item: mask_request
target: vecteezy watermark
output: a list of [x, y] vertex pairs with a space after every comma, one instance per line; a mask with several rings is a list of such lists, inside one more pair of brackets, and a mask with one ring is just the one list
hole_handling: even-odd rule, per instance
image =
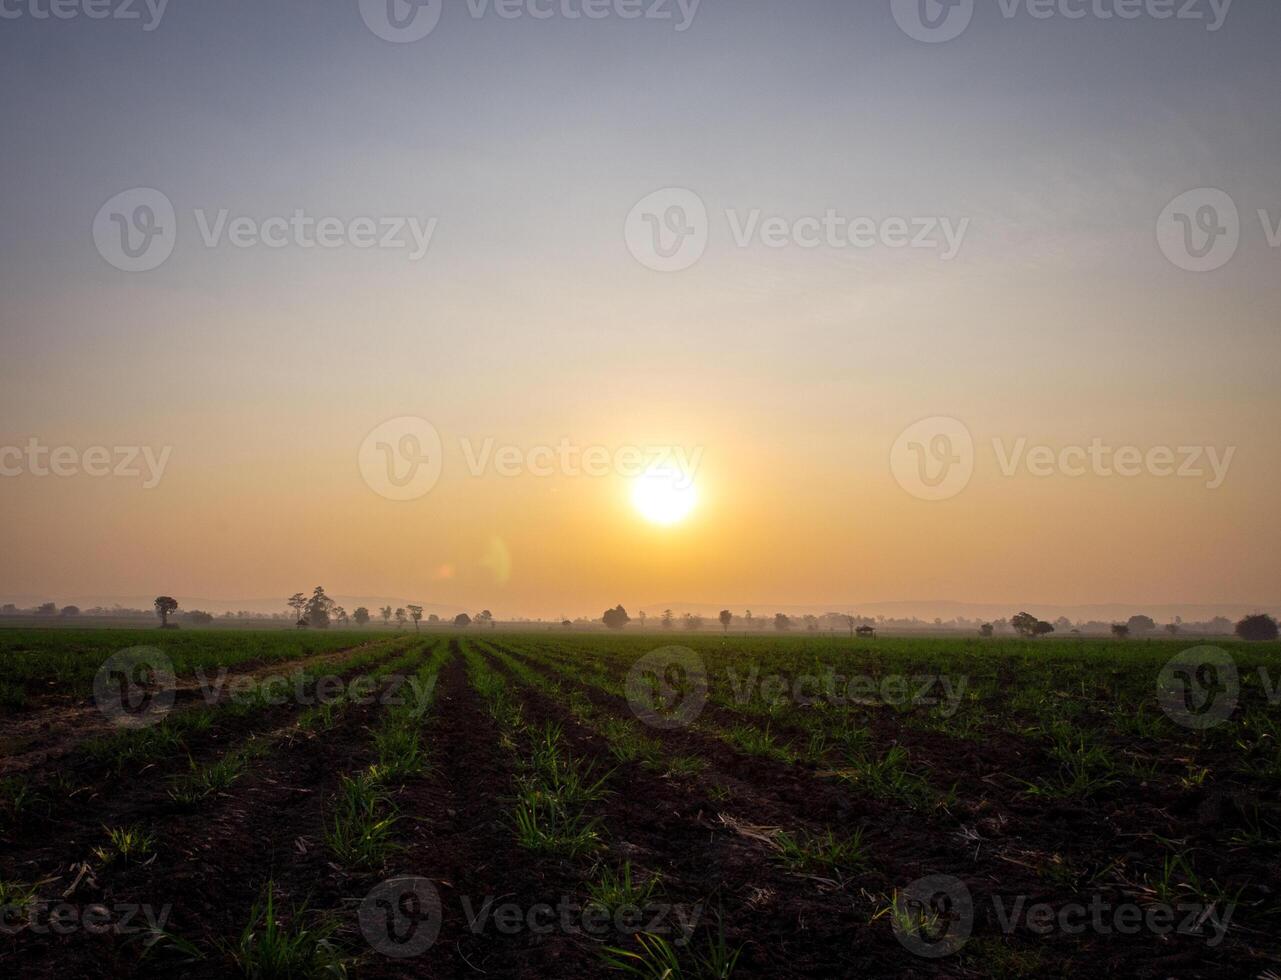
[[[702, 0], [465, 0], [465, 11], [474, 21], [492, 15], [505, 20], [528, 19], [543, 21], [558, 19], [565, 21], [615, 19], [672, 22], [677, 33], [689, 30]], [[442, 0], [359, 0], [360, 14], [367, 28], [380, 38], [393, 43], [412, 43], [427, 37], [439, 24], [443, 10]]]
[[166, 904], [158, 908], [147, 904], [117, 903], [110, 905], [98, 903], [82, 906], [70, 903], [35, 900], [0, 905], [0, 934], [11, 936], [24, 932], [40, 936], [65, 936], [80, 932], [97, 936], [126, 936], [147, 935], [158, 937], [163, 933], [172, 911], [172, 904]]
[[677, 646], [668, 646], [650, 652], [637, 660], [630, 669], [625, 682], [626, 699], [633, 714], [646, 725], [662, 730], [672, 730], [688, 726], [698, 718], [707, 703], [709, 692], [708, 674], [704, 660], [693, 649]]
[[435, 487], [443, 471], [443, 446], [439, 431], [428, 421], [414, 416], [403, 416], [382, 423], [367, 434], [358, 451], [358, 466], [365, 483], [377, 494], [393, 501], [410, 501], [423, 497]]
[[[1168, 260], [1177, 267], [1187, 272], [1202, 273], [1216, 271], [1229, 263], [1238, 252], [1243, 237], [1243, 223], [1236, 202], [1223, 190], [1209, 187], [1195, 189], [1181, 194], [1168, 204], [1157, 220], [1156, 236], [1159, 247]], [[1257, 214], [1266, 244], [1273, 249], [1281, 249], [1281, 214], [1274, 220], [1269, 209], [1258, 209]]]
[[[821, 214], [795, 217], [766, 216], [760, 208], [744, 210], [728, 209], [723, 213], [733, 246], [743, 249], [759, 246], [773, 251], [791, 247], [806, 249], [912, 249], [937, 251], [944, 262], [957, 256], [969, 231], [970, 218], [956, 220], [946, 217], [889, 217], [847, 216], [830, 207]], [[649, 270], [677, 273], [691, 267], [705, 254], [711, 231], [708, 209], [702, 199], [690, 189], [672, 187], [651, 193], [633, 206], [624, 223], [624, 240], [632, 256]]]
[[[489, 436], [477, 441], [465, 436], [455, 440], [468, 476], [479, 479], [491, 474], [504, 478], [533, 477], [603, 478], [613, 475], [633, 480], [652, 474], [670, 475], [671, 488], [682, 491], [691, 485], [703, 458], [703, 447], [636, 445], [615, 446], [583, 445], [565, 437], [555, 444], [520, 445], [501, 442]], [[435, 487], [443, 472], [444, 442], [437, 428], [425, 419], [406, 415], [381, 424], [365, 437], [358, 452], [358, 466], [367, 485], [379, 495], [396, 501], [421, 499]]]
[[[1078, 21], [1086, 19], [1132, 21], [1144, 18], [1154, 21], [1176, 20], [1203, 24], [1207, 32], [1214, 33], [1222, 28], [1234, 0], [995, 0], [1002, 19], [1009, 21], [1021, 16], [1043, 21], [1051, 20]], [[902, 31], [917, 41], [939, 43], [957, 39], [970, 26], [975, 10], [975, 0], [890, 0], [892, 16]]]
[[142, 31], [151, 32], [158, 28], [168, 5], [168, 0], [0, 0], [0, 20], [15, 20], [23, 18], [40, 21], [53, 19], [63, 21], [83, 18], [93, 20], [142, 21]]
[[358, 921], [362, 935], [375, 951], [390, 958], [409, 959], [422, 955], [434, 944], [439, 935], [443, 920], [442, 905], [438, 890], [432, 881], [417, 876], [387, 880], [373, 888], [363, 900], [358, 912]]
[[[1060, 903], [1034, 902], [1026, 895], [991, 895], [992, 920], [1004, 935], [1026, 932], [1036, 936], [1077, 936], [1089, 933], [1100, 936], [1151, 934], [1157, 936], [1179, 935], [1204, 939], [1208, 948], [1220, 946], [1229, 929], [1236, 908], [1232, 902], [1222, 905], [1188, 901], [1175, 904], [1156, 902], [1139, 904], [1094, 893], [1088, 900]], [[966, 884], [951, 875], [933, 875], [913, 882], [897, 894], [890, 910], [895, 934], [902, 945], [915, 955], [935, 960], [956, 953], [968, 942], [975, 923], [976, 905]]]
[[[288, 248], [333, 250], [342, 248], [392, 250], [406, 253], [409, 261], [421, 261], [429, 252], [439, 219], [414, 216], [361, 216], [349, 219], [308, 214], [304, 209], [296, 209], [289, 215], [276, 215], [261, 219], [245, 215], [232, 215], [228, 208], [211, 209], [197, 208], [192, 213], [200, 243], [210, 251], [227, 246], [243, 250], [257, 248], [276, 250]], [[159, 267], [171, 256], [178, 238], [178, 216], [170, 199], [155, 188], [137, 188], [118, 194], [101, 207], [93, 222], [93, 237], [99, 253], [111, 266], [126, 272], [147, 272]]]
[[903, 947], [921, 958], [939, 959], [957, 952], [969, 939], [974, 923], [974, 906], [970, 890], [961, 880], [947, 875], [932, 875], [912, 882], [896, 894], [890, 911], [894, 933]]
[[[1152, 446], [1114, 445], [1097, 436], [1088, 443], [1063, 445], [1033, 444], [1024, 435], [1012, 440], [997, 436], [990, 442], [998, 473], [1009, 479], [1023, 474], [1040, 479], [1055, 477], [1074, 479], [1086, 476], [1131, 479], [1141, 477], [1203, 480], [1206, 490], [1217, 490], [1225, 483], [1238, 447], [1156, 445]], [[977, 465], [973, 438], [968, 428], [956, 418], [937, 416], [914, 423], [900, 434], [890, 450], [890, 470], [901, 487], [917, 499], [936, 501], [954, 498], [968, 486]]]
[[157, 724], [171, 711], [175, 700], [176, 684], [173, 662], [160, 650], [148, 647], [134, 647], [112, 654], [104, 663], [95, 676], [93, 687], [95, 703], [100, 712], [114, 725], [124, 728], [143, 728]]
[[1234, 714], [1238, 706], [1241, 692], [1240, 676], [1234, 659], [1223, 649], [1211, 646], [1199, 646], [1180, 653], [1170, 660], [1161, 671], [1157, 681], [1158, 702], [1168, 717], [1180, 726], [1194, 730], [1205, 730], [1222, 724]]
[[[523, 905], [490, 895], [477, 899], [463, 894], [458, 898], [468, 933], [478, 936], [493, 933], [506, 936], [523, 935], [541, 936], [556, 933], [599, 940], [632, 935], [639, 932], [672, 938], [672, 946], [681, 947], [687, 945], [703, 914], [703, 904], [687, 905], [653, 902], [606, 908], [598, 904], [577, 902], [572, 896], [560, 896], [557, 901]], [[374, 887], [362, 902], [357, 916], [363, 937], [375, 951], [392, 959], [411, 959], [422, 955], [438, 941], [443, 921], [443, 907], [438, 889], [430, 879], [416, 877], [391, 879]]]
[[301, 669], [263, 677], [244, 674], [232, 675], [224, 666], [211, 676], [200, 667], [193, 672], [203, 700], [211, 706], [225, 700], [240, 704], [252, 703], [267, 706], [297, 705], [305, 707], [340, 703], [361, 706], [378, 705], [386, 707], [410, 706], [421, 711], [431, 703], [436, 681], [435, 675], [424, 681], [413, 673], [379, 678], [364, 673], [347, 679], [334, 674], [316, 675]]
[[83, 450], [68, 445], [49, 447], [33, 436], [24, 446], [0, 446], [0, 477], [13, 478], [22, 476], [70, 478], [82, 475], [95, 478], [143, 479], [142, 488], [150, 490], [158, 486], [163, 476], [173, 450], [172, 446], [162, 447], [159, 451], [149, 446], [91, 446]]
[[109, 264], [122, 271], [133, 273], [150, 271], [162, 265], [171, 255], [177, 239], [177, 219], [173, 204], [165, 194], [153, 188], [140, 187], [124, 191], [109, 199], [99, 210], [92, 225], [92, 235], [98, 252]]
[[741, 674], [733, 667], [726, 668], [726, 677], [732, 700], [740, 706], [746, 706], [756, 699], [767, 705], [787, 700], [803, 708], [823, 703], [836, 707], [844, 707], [852, 704], [897, 707], [917, 706], [938, 707], [940, 717], [952, 717], [959, 708], [968, 685], [968, 677], [964, 675], [919, 674], [915, 675], [890, 674], [879, 677], [867, 675], [844, 675], [829, 667], [822, 673], [807, 673], [791, 677], [779, 674], [762, 676], [754, 664], [748, 672]]
[[890, 450], [890, 467], [893, 475], [902, 488], [919, 499], [931, 501], [945, 500], [956, 496], [968, 486], [974, 470], [974, 445], [971, 433], [961, 421], [950, 417], [936, 416], [913, 423], [900, 434]]

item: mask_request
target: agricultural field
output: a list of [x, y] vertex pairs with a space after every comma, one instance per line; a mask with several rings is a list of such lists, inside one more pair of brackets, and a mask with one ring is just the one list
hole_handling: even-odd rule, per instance
[[940, 639], [473, 631], [256, 633], [11, 630], [0, 632], [5, 697], [0, 707], [0, 972], [11, 977], [644, 977], [1281, 977], [1281, 645], [1160, 641]]

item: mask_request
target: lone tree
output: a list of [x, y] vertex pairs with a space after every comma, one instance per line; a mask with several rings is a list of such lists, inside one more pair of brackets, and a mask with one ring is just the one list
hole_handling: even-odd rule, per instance
[[466, 613], [460, 613], [455, 618], [453, 622], [456, 627], [463, 628], [469, 627], [472, 621], [470, 616]]
[[363, 627], [369, 623], [370, 619], [370, 615], [369, 610], [365, 607], [361, 606], [356, 609], [353, 614], [353, 619], [358, 626]]
[[310, 627], [318, 629], [328, 629], [335, 604], [326, 594], [323, 586], [317, 586], [306, 605], [304, 618]]
[[730, 610], [722, 610], [719, 614], [719, 620], [723, 628], [723, 631], [727, 633], [729, 625], [731, 624], [733, 616]]
[[1111, 630], [1113, 635], [1118, 639], [1122, 640], [1127, 639], [1130, 635], [1130, 625], [1117, 623], [1112, 625]]
[[1029, 638], [1034, 638], [1055, 632], [1053, 624], [1041, 620], [1027, 612], [1021, 612], [1011, 619], [1010, 624], [1019, 635]]
[[168, 596], [159, 596], [154, 601], [155, 610], [160, 619], [162, 624], [161, 628], [169, 628], [168, 617], [178, 609], [178, 603], [176, 599]]
[[1136, 615], [1129, 618], [1127, 625], [1132, 633], [1136, 635], [1141, 635], [1155, 630], [1157, 625], [1153, 619], [1145, 615]]
[[395, 611], [395, 618], [399, 629], [404, 629], [407, 620], [406, 611], [403, 607], [398, 607]]
[[477, 623], [488, 625], [493, 629], [494, 623], [493, 615], [490, 610], [485, 609], [478, 613], [475, 619]]
[[792, 624], [790, 617], [781, 613], [777, 613], [774, 618], [774, 625], [776, 630], [781, 631], [786, 631], [790, 629]]
[[423, 607], [418, 605], [409, 605], [408, 608], [409, 613], [415, 625], [415, 631], [419, 633], [419, 625], [423, 617]]
[[854, 637], [855, 628], [857, 624], [857, 617], [851, 614], [847, 614], [841, 617], [846, 623], [849, 629], [850, 637]]
[[1236, 624], [1235, 633], [1241, 640], [1257, 642], [1277, 641], [1279, 633], [1277, 621], [1270, 615], [1260, 613], [1246, 616]]
[[380, 608], [380, 614], [384, 621], [385, 626], [389, 626], [393, 611], [391, 606], [388, 605]]
[[623, 629], [630, 621], [630, 617], [623, 606], [620, 604], [616, 607], [605, 611], [602, 618], [602, 622], [610, 629], [619, 630]]
[[672, 630], [674, 618], [673, 613], [671, 609], [666, 609], [663, 613], [661, 619], [662, 628], [666, 630]]
[[303, 619], [304, 610], [307, 604], [307, 599], [303, 593], [296, 593], [287, 600], [287, 604], [290, 608], [292, 612], [294, 620], [297, 622]]
[[990, 623], [985, 623], [980, 628], [980, 634], [982, 637], [989, 638], [993, 636], [994, 632], [994, 626]]

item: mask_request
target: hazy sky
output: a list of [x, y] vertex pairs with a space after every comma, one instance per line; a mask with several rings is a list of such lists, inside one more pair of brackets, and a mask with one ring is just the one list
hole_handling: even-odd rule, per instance
[[[141, 17], [90, 19], [95, 0], [64, 0], [68, 19], [44, 16], [50, 0], [0, 0], [0, 180], [0, 407], [0, 462], [5, 538], [0, 594], [284, 596], [322, 582], [332, 593], [401, 596], [511, 614], [556, 615], [669, 600], [801, 603], [926, 598], [1022, 602], [1278, 601], [1281, 559], [1278, 357], [1281, 345], [1281, 187], [1281, 6], [1270, 0], [1193, 3], [1202, 20], [1153, 17], [1184, 2], [978, 0], [969, 26], [951, 41], [910, 37], [916, 4], [874, 0], [706, 0], [664, 19], [624, 17], [654, 0], [534, 0], [529, 4], [447, 1], [434, 31], [413, 43], [384, 40], [388, 3], [172, 0], [166, 8], [97, 0], [98, 8]], [[628, 473], [473, 474], [466, 448], [679, 446], [698, 457], [694, 513], [670, 528], [650, 524], [631, 505]], [[370, 432], [400, 416], [426, 419], [442, 438], [441, 478], [416, 500], [392, 501], [360, 469]], [[155, 487], [142, 476], [38, 475], [26, 456], [29, 441], [76, 450], [75, 470], [102, 468], [88, 447], [144, 447], [166, 463]], [[172, 254], [150, 271], [122, 272], [113, 232], [144, 233], [133, 188], [157, 191], [173, 205]], [[635, 244], [657, 229], [701, 250], [699, 261], [672, 273]], [[1138, 476], [1111, 475], [1070, 449], [1095, 442], [1145, 453]], [[339, 248], [310, 247], [287, 223], [296, 214], [342, 226]], [[1021, 440], [1053, 449], [1048, 475], [1005, 471]], [[1206, 188], [1222, 192], [1239, 211], [1239, 246], [1199, 255], [1236, 228]], [[233, 245], [228, 224], [241, 217], [268, 236], [282, 245]], [[361, 247], [355, 218], [411, 247]], [[974, 440], [972, 461], [953, 422], [899, 439], [918, 419], [953, 419]], [[948, 460], [970, 477], [964, 488], [931, 486]], [[681, 188], [648, 217], [632, 208], [665, 188]], [[838, 235], [858, 218], [871, 244], [850, 248]], [[897, 223], [941, 248], [902, 247]], [[1166, 468], [1160, 447], [1201, 449]], [[432, 237], [417, 259], [408, 218]], [[787, 219], [774, 248], [759, 223]]]

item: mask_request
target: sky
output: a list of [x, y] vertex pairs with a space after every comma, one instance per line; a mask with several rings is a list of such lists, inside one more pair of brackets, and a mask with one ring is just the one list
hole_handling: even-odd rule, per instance
[[[0, 0], [0, 296], [0, 493], [5, 521], [0, 596], [171, 595], [278, 598], [322, 584], [335, 594], [403, 597], [514, 616], [573, 615], [671, 600], [838, 605], [927, 598], [1016, 603], [1280, 603], [1278, 311], [1281, 306], [1280, 6], [1268, 0], [1180, 4], [1126, 0], [982, 0], [945, 8], [933, 0], [667, 0], [447, 0], [442, 8], [381, 2], [64, 0], [60, 19], [45, 0]], [[634, 505], [634, 483], [653, 465], [659, 486], [658, 523]]]

